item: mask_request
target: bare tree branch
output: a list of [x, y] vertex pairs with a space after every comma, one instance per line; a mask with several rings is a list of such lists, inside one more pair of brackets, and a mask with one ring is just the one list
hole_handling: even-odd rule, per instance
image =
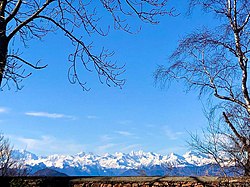
[[[68, 77], [71, 83], [78, 83], [84, 90], [88, 90], [85, 80], [82, 80], [82, 75], [79, 70], [85, 69], [88, 72], [96, 72], [100, 82], [112, 86], [122, 87], [126, 80], [119, 78], [124, 71], [124, 66], [110, 62], [114, 53], [101, 46], [102, 50], [98, 53], [91, 42], [86, 42], [91, 39], [91, 35], [106, 36], [111, 28], [112, 22], [115, 29], [119, 29], [130, 33], [134, 33], [130, 25], [130, 21], [134, 21], [133, 15], [143, 22], [154, 24], [158, 22], [158, 17], [167, 14], [173, 16], [174, 9], [166, 10], [166, 6], [167, 0], [129, 0], [125, 1], [117, 0], [102, 0], [98, 1], [72, 0], [32, 0], [28, 1], [18, 0], [0, 0], [0, 86], [9, 85], [7, 81], [13, 81], [17, 86], [24, 77], [31, 74], [22, 74], [25, 69], [25, 65], [34, 69], [43, 69], [32, 65], [33, 64], [22, 59], [20, 51], [22, 47], [27, 47], [30, 41], [36, 39], [41, 40], [48, 34], [58, 32], [64, 34], [71, 44], [74, 51], [69, 56], [70, 63]], [[16, 37], [19, 37], [24, 46], [15, 46]], [[105, 24], [107, 19], [111, 24]]]
[[18, 1], [14, 9], [13, 10], [6, 19], [5, 22], [7, 23], [13, 19], [15, 17], [19, 10], [22, 3], [22, 0], [18, 0]]
[[[191, 145], [197, 149], [213, 156], [217, 163], [232, 163], [243, 175], [250, 176], [250, 105], [248, 68], [248, 63], [250, 55], [250, 26], [249, 22], [250, 16], [250, 1], [244, 0], [190, 0], [191, 9], [196, 6], [201, 6], [207, 12], [212, 13], [221, 20], [219, 27], [202, 29], [188, 35], [181, 40], [177, 48], [170, 58], [170, 66], [160, 66], [155, 73], [155, 80], [162, 85], [174, 80], [180, 80], [184, 82], [187, 87], [187, 91], [193, 89], [198, 91], [200, 97], [203, 96], [209, 100], [213, 99], [215, 102], [216, 113], [223, 114], [216, 117], [217, 121], [213, 121], [212, 127], [218, 123], [224, 128], [213, 128], [209, 132], [210, 137], [205, 137], [207, 144], [201, 144], [197, 138], [191, 137], [196, 141]], [[216, 136], [223, 136], [222, 140], [218, 139]], [[215, 152], [226, 155], [223, 157]], [[210, 140], [211, 136], [213, 141]]]

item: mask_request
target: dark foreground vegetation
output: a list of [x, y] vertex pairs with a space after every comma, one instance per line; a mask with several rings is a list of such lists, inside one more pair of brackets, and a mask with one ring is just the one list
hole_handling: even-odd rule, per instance
[[24, 186], [43, 187], [84, 187], [89, 187], [93, 186], [98, 187], [116, 187], [120, 186], [120, 187], [124, 186], [129, 187], [139, 187], [141, 186], [146, 187], [155, 186], [153, 187], [164, 186], [181, 186], [186, 187], [190, 186], [201, 187], [218, 187], [216, 186], [225, 187], [229, 187], [249, 186], [250, 182], [250, 178], [248, 177], [227, 178], [217, 177], [193, 177], [188, 177], [1, 177], [0, 182], [1, 186], [7, 187], [12, 186], [19, 186], [26, 187]]

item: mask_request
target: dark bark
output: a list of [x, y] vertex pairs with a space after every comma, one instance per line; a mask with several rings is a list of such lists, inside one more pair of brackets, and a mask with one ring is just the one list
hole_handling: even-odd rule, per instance
[[0, 1], [0, 85], [1, 87], [3, 77], [4, 75], [4, 71], [6, 66], [7, 58], [8, 44], [6, 34], [6, 24], [4, 14], [4, 10], [6, 5], [6, 1], [5, 0], [3, 1], [4, 0]]
[[250, 153], [248, 153], [248, 158], [247, 162], [245, 166], [245, 171], [244, 175], [246, 176], [250, 176]]
[[0, 37], [0, 85], [2, 84], [2, 80], [3, 78], [6, 65], [7, 51], [7, 44], [6, 37], [2, 35]]

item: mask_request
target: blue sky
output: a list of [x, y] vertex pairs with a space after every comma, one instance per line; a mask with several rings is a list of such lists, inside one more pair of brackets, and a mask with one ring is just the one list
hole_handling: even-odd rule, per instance
[[83, 72], [83, 76], [91, 88], [90, 92], [83, 92], [79, 86], [70, 84], [67, 79], [67, 72], [69, 64], [67, 60], [67, 54], [71, 49], [69, 43], [59, 34], [47, 36], [42, 42], [32, 42], [27, 49], [23, 49], [23, 55], [30, 59], [41, 59], [43, 63], [49, 65], [45, 70], [34, 71], [31, 77], [23, 81], [24, 88], [17, 92], [14, 88], [0, 92], [0, 131], [10, 139], [15, 148], [28, 150], [39, 155], [58, 154], [75, 154], [82, 151], [100, 154], [106, 153], [123, 152], [142, 150], [165, 154], [172, 152], [182, 154], [188, 150], [186, 141], [190, 138], [188, 132], [195, 132], [206, 126], [207, 122], [203, 114], [202, 104], [198, 99], [197, 94], [193, 92], [185, 93], [183, 84], [174, 82], [168, 90], [162, 90], [154, 85], [153, 73], [159, 65], [168, 63], [168, 57], [175, 48], [179, 39], [183, 36], [205, 25], [211, 25], [214, 20], [196, 10], [192, 16], [186, 17], [187, 4], [186, 0], [181, 0], [174, 3], [170, 1], [169, 6], [175, 6], [180, 15], [176, 17], [163, 17], [160, 24], [156, 26], [143, 24], [140, 33], [132, 35], [119, 31], [111, 31], [108, 37], [103, 38], [93, 37], [94, 45], [100, 47], [104, 46], [115, 51], [114, 60], [121, 65], [126, 64], [126, 71], [123, 76], [126, 80], [126, 85], [121, 89], [106, 86], [99, 83], [96, 74]]

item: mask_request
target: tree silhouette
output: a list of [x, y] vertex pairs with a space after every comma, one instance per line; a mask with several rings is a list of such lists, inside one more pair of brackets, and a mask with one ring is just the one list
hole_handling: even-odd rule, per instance
[[[1, 87], [10, 86], [9, 82], [14, 82], [18, 89], [20, 88], [19, 84], [21, 80], [31, 75], [31, 73], [25, 71], [26, 66], [36, 69], [43, 69], [47, 65], [39, 65], [39, 61], [28, 60], [23, 58], [20, 49], [28, 45], [31, 40], [41, 39], [50, 33], [58, 32], [63, 33], [66, 38], [71, 41], [71, 44], [74, 50], [69, 55], [68, 61], [71, 63], [68, 73], [68, 78], [71, 83], [79, 83], [84, 90], [88, 89], [85, 81], [81, 80], [78, 73], [78, 69], [82, 67], [91, 72], [95, 70], [101, 82], [105, 83], [109, 86], [113, 85], [120, 87], [124, 84], [124, 80], [119, 77], [124, 71], [124, 67], [111, 62], [110, 58], [114, 53], [104, 48], [99, 52], [94, 51], [92, 43], [87, 42], [92, 34], [96, 34], [102, 36], [107, 36], [111, 25], [106, 25], [106, 32], [103, 28], [104, 23], [102, 19], [109, 19], [109, 23], [113, 23], [115, 29], [119, 29], [131, 33], [131, 28], [128, 19], [136, 17], [144, 22], [154, 24], [158, 23], [157, 16], [162, 16], [167, 14], [171, 15], [173, 10], [165, 10], [167, 0], [98, 0], [41, 0], [31, 0], [27, 1], [21, 0], [0, 0], [0, 83]], [[24, 46], [17, 46], [15, 41], [19, 39]], [[110, 16], [102, 17], [104, 11]]]
[[0, 134], [0, 176], [25, 176], [28, 174], [27, 169], [24, 164], [22, 158], [15, 158], [14, 154], [13, 153], [13, 148], [10, 144], [10, 143], [9, 139], [5, 138], [3, 134]]
[[[212, 107], [211, 112], [218, 114], [215, 126], [217, 126], [219, 121], [220, 127], [215, 131], [209, 135], [217, 134], [220, 138], [215, 141], [209, 141], [204, 150], [218, 160], [228, 162], [228, 158], [233, 161], [235, 166], [243, 170], [244, 175], [250, 176], [250, 112], [249, 79], [248, 75], [249, 71], [248, 63], [250, 56], [250, 1], [246, 0], [190, 0], [190, 7], [201, 6], [205, 12], [213, 13], [222, 25], [212, 29], [206, 28], [190, 34], [183, 38], [180, 42], [178, 47], [171, 57], [171, 65], [168, 67], [162, 66], [156, 71], [155, 78], [164, 85], [172, 80], [180, 80], [186, 83], [188, 90], [194, 89], [199, 91], [199, 96], [204, 97], [208, 96], [208, 100], [212, 98], [216, 99], [216, 106]], [[221, 150], [214, 154], [210, 154], [216, 150]]]

